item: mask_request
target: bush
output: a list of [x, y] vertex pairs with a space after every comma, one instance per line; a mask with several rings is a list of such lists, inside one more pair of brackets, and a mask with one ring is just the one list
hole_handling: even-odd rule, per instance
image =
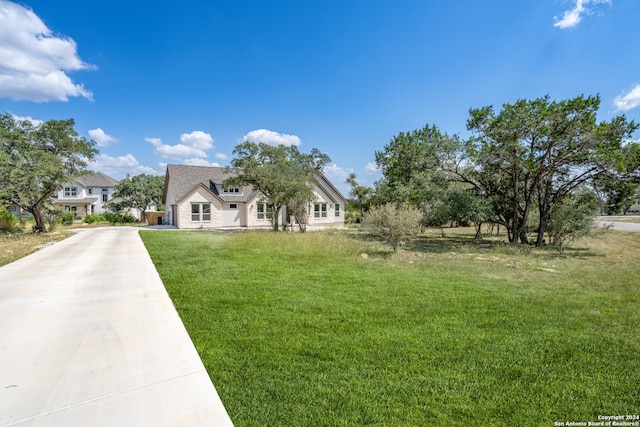
[[113, 225], [122, 224], [130, 224], [137, 223], [140, 221], [136, 217], [130, 214], [114, 213], [106, 213], [102, 215], [106, 221]]
[[574, 197], [570, 197], [552, 211], [550, 218], [547, 224], [547, 231], [552, 240], [551, 244], [555, 244], [559, 252], [563, 253], [565, 245], [570, 242], [582, 237], [596, 237], [598, 233], [593, 231], [593, 223], [598, 214], [599, 207], [597, 198], [592, 193], [581, 193]]
[[68, 226], [73, 224], [75, 218], [75, 214], [72, 212], [65, 212], [61, 217], [62, 226], [63, 225]]
[[84, 217], [83, 222], [87, 224], [93, 224], [99, 222], [105, 221], [104, 217], [102, 215], [94, 214], [89, 214]]
[[19, 219], [12, 214], [4, 207], [0, 207], [0, 231], [7, 232], [14, 232], [18, 230]]
[[382, 237], [390, 244], [395, 252], [397, 252], [397, 247], [411, 239], [421, 231], [421, 227], [422, 213], [417, 209], [412, 207], [405, 203], [399, 206], [393, 203], [387, 203], [387, 204], [375, 207], [370, 210], [365, 217], [365, 224], [370, 228], [373, 233]]
[[[43, 216], [45, 221], [47, 225], [47, 229], [50, 231], [54, 231], [59, 223], [61, 222], [62, 218], [65, 214], [62, 211], [48, 207], [43, 210]], [[72, 215], [71, 223], [73, 223], [73, 217]], [[70, 213], [72, 212], [67, 212]]]

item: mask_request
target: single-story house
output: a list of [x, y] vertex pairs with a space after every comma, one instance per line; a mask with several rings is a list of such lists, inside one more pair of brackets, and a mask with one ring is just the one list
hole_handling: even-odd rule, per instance
[[66, 211], [73, 212], [78, 218], [82, 218], [88, 214], [101, 214], [105, 212], [104, 205], [113, 199], [113, 194], [118, 181], [100, 172], [96, 172], [78, 177], [74, 182], [64, 183], [52, 200], [54, 205], [60, 206]]
[[[225, 172], [225, 168], [219, 167], [176, 165], [169, 164], [166, 171], [163, 198], [165, 209], [164, 223], [183, 229], [250, 228], [270, 228], [272, 223], [273, 208], [266, 200], [265, 196], [251, 186], [242, 186], [230, 188], [223, 187], [223, 182], [234, 174]], [[307, 227], [311, 229], [323, 227], [344, 227], [344, 213], [346, 198], [321, 174], [314, 185], [316, 200], [310, 203], [308, 207]], [[294, 223], [285, 206], [280, 213], [279, 224]]]

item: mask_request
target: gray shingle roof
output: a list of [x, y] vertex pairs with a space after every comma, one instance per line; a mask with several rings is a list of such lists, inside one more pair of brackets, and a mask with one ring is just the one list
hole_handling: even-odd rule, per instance
[[167, 167], [167, 173], [165, 177], [165, 195], [162, 202], [167, 202], [164, 199], [167, 190], [166, 186], [170, 184], [174, 194], [175, 200], [180, 200], [189, 193], [197, 186], [201, 184], [210, 189], [212, 183], [216, 185], [220, 198], [225, 201], [232, 202], [246, 202], [253, 198], [258, 192], [250, 186], [241, 187], [242, 191], [241, 195], [222, 194], [221, 182], [235, 174], [231, 173], [224, 173], [225, 168], [221, 167], [194, 166], [169, 164]]
[[76, 181], [86, 187], [114, 187], [120, 182], [100, 172], [96, 172], [90, 174], [84, 175], [77, 178]]
[[57, 199], [53, 199], [51, 200], [53, 204], [64, 204], [68, 205], [79, 204], [92, 204], [97, 202], [98, 201], [98, 197], [86, 197], [84, 198], [71, 198]]

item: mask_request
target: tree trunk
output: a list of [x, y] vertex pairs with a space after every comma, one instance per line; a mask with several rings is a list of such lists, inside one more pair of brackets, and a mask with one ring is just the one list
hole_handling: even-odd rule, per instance
[[540, 247], [544, 245], [545, 241], [544, 240], [544, 235], [546, 231], [546, 228], [549, 214], [545, 213], [544, 215], [541, 211], [540, 216], [537, 238], [536, 241], [536, 246]]
[[519, 239], [522, 244], [527, 244], [529, 243], [528, 238], [526, 234], [526, 229], [524, 228], [523, 227], [519, 234]]
[[550, 214], [550, 191], [551, 193], [550, 183], [547, 183], [545, 190], [543, 199], [541, 201], [539, 197], [539, 219], [538, 232], [536, 242], [536, 246], [542, 246], [544, 243], [544, 235], [546, 231], [547, 222], [549, 218]]
[[480, 240], [482, 239], [481, 226], [482, 228], [482, 222], [480, 222], [476, 224], [476, 233], [474, 238]]
[[36, 231], [44, 233], [48, 230], [46, 230], [46, 226], [42, 213], [38, 207], [34, 207], [30, 210], [27, 211], [33, 215], [35, 222], [36, 220]]
[[512, 204], [512, 219], [511, 223], [512, 229], [510, 235], [510, 243], [513, 245], [517, 245], [519, 236], [521, 229], [519, 226], [519, 183], [517, 171], [517, 167], [515, 164], [512, 169], [512, 178], [514, 182], [514, 192]]
[[279, 231], [279, 217], [281, 208], [279, 205], [278, 207], [274, 206], [273, 217], [272, 224], [273, 222], [273, 231]]

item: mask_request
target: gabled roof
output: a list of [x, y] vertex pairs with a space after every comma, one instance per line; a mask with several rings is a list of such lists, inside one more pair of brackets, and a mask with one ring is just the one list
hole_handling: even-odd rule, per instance
[[95, 172], [90, 174], [89, 174], [78, 177], [75, 181], [81, 184], [86, 187], [114, 187], [120, 182], [100, 172]]
[[[338, 197], [342, 198], [346, 204], [346, 199], [341, 193], [323, 174], [318, 174], [320, 175], [316, 175], [317, 182], [319, 186], [324, 187], [325, 185], [331, 189]], [[334, 199], [326, 188], [323, 189], [327, 195], [334, 203], [338, 203], [340, 201]]]
[[169, 184], [171, 187], [175, 200], [180, 200], [189, 193], [193, 191], [195, 187], [202, 185], [214, 194], [224, 201], [239, 202], [246, 202], [252, 199], [258, 192], [250, 186], [242, 186], [242, 195], [226, 194], [220, 191], [222, 182], [228, 178], [234, 176], [233, 172], [225, 173], [225, 168], [221, 167], [193, 166], [168, 164], [165, 179], [165, 187], [163, 195], [163, 203], [166, 203], [166, 196]]

